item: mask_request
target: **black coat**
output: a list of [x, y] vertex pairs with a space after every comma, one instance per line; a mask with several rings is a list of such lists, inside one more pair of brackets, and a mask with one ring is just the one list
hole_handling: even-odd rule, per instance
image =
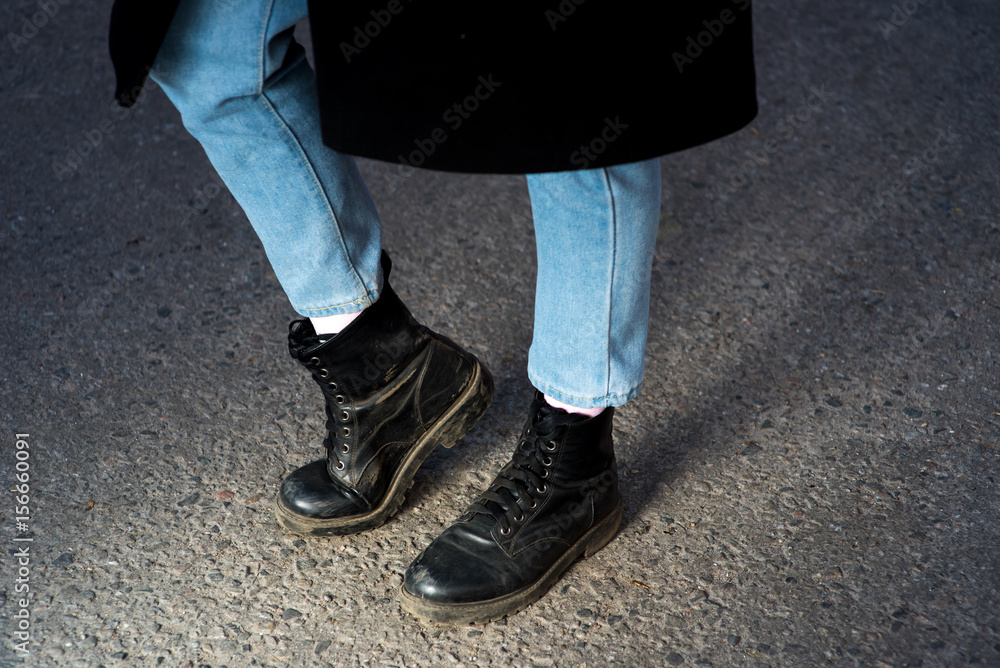
[[[639, 161], [711, 141], [745, 126], [757, 114], [750, 0], [704, 0], [697, 2], [639, 2], [635, 0], [510, 0], [500, 4], [450, 0], [310, 0], [310, 19], [325, 143], [340, 152], [419, 167], [464, 172], [523, 173], [580, 169]], [[177, 0], [116, 0], [112, 14], [110, 48], [118, 79], [118, 98], [128, 104], [131, 90], [142, 81], [169, 24]]]

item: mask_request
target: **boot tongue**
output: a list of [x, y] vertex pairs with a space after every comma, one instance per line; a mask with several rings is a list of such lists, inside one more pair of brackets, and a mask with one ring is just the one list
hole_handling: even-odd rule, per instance
[[[538, 456], [539, 440], [543, 443], [553, 438], [557, 438], [557, 432], [562, 427], [590, 419], [587, 415], [572, 414], [547, 404], [539, 392], [529, 410], [530, 419], [525, 433], [515, 449], [512, 460], [498, 475], [489, 489], [498, 492], [507, 485], [497, 485], [498, 480], [502, 478], [522, 480], [522, 486], [527, 486], [518, 475], [505, 474], [508, 467], [521, 468], [533, 468], [530, 461]], [[467, 526], [461, 530], [474, 537], [477, 531], [489, 532], [498, 521], [499, 515], [506, 512], [498, 501], [492, 500], [482, 502], [476, 502], [457, 520]]]
[[539, 436], [551, 434], [561, 426], [568, 425], [590, 419], [590, 417], [585, 415], [569, 413], [562, 409], [550, 406], [542, 400], [536, 400], [532, 407], [534, 415], [532, 422], [532, 431]]

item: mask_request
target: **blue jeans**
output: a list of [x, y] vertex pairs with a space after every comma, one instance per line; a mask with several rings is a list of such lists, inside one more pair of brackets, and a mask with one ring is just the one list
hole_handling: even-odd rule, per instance
[[[291, 34], [296, 24], [307, 16], [307, 0], [244, 0], [236, 3], [182, 0], [150, 74], [181, 113], [184, 126], [202, 145], [214, 167], [246, 213], [293, 308], [302, 315], [314, 317], [357, 312], [377, 301], [380, 288], [381, 229], [377, 209], [352, 157], [335, 152], [322, 144], [314, 74]], [[527, 175], [536, 235], [538, 265], [533, 342], [529, 353], [528, 376], [536, 388], [566, 403], [586, 408], [622, 405], [636, 394], [641, 383], [648, 320], [650, 271], [659, 216], [660, 188], [658, 159], [609, 168]]]

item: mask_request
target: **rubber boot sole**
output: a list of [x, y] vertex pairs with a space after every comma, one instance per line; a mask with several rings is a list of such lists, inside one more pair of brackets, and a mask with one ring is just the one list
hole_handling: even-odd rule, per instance
[[573, 545], [546, 571], [532, 583], [503, 596], [483, 601], [456, 603], [439, 603], [415, 596], [400, 586], [400, 601], [402, 609], [423, 621], [441, 625], [484, 624], [518, 612], [539, 599], [556, 583], [564, 571], [580, 556], [589, 557], [607, 545], [617, 533], [622, 521], [622, 503], [620, 499], [617, 506]]
[[494, 383], [491, 373], [483, 364], [476, 360], [474, 375], [467, 388], [441, 418], [423, 434], [400, 465], [392, 479], [382, 501], [368, 513], [332, 518], [314, 518], [293, 513], [281, 505], [279, 499], [275, 499], [275, 510], [278, 523], [287, 530], [295, 534], [317, 536], [347, 535], [373, 529], [383, 524], [398, 511], [419, 467], [438, 444], [451, 449], [482, 417], [492, 401], [494, 393]]

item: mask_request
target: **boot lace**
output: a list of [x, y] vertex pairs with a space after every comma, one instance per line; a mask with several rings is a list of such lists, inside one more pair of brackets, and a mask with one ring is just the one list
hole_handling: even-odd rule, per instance
[[480, 499], [471, 505], [467, 512], [472, 515], [481, 514], [493, 518], [500, 526], [500, 533], [505, 536], [510, 534], [514, 525], [523, 522], [526, 517], [526, 512], [536, 508], [539, 502], [549, 490], [548, 482], [557, 446], [557, 432], [559, 428], [553, 409], [543, 406], [538, 409], [535, 420], [525, 431], [510, 462], [505, 465], [486, 491], [480, 495]]
[[[334, 468], [338, 471], [342, 471], [347, 467], [341, 456], [347, 457], [351, 451], [352, 431], [352, 408], [328, 369], [324, 368], [321, 360], [317, 357], [310, 358], [303, 354], [298, 358], [309, 370], [319, 385], [324, 396], [327, 419], [325, 424], [327, 435], [323, 443], [329, 459], [336, 462]], [[302, 339], [301, 350], [305, 350], [321, 341], [317, 336], [310, 336]]]

